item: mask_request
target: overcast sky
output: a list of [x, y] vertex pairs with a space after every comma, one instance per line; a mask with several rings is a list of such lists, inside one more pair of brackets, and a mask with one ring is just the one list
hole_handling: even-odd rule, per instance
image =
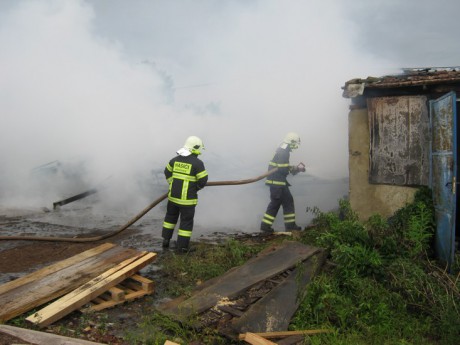
[[161, 169], [190, 134], [203, 137], [206, 149], [202, 157], [207, 165], [212, 180], [248, 178], [264, 172], [274, 150], [288, 131], [300, 133], [302, 145], [292, 156], [292, 163], [305, 162], [310, 174], [328, 178], [347, 177], [348, 100], [342, 98], [342, 87], [347, 80], [357, 77], [378, 76], [399, 72], [401, 67], [458, 66], [460, 54], [458, 17], [460, 1], [396, 0], [306, 0], [302, 1], [260, 0], [68, 0], [0, 0], [0, 155], [1, 197], [12, 197], [24, 183], [20, 178], [39, 165], [54, 161], [85, 161], [90, 175], [89, 185], [113, 174], [127, 182], [126, 190], [132, 190], [132, 176], [148, 176], [152, 169]]

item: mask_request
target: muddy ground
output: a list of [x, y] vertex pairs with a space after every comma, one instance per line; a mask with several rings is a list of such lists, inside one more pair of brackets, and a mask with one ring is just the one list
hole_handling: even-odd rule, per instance
[[[168, 250], [164, 251], [161, 247], [161, 228], [163, 213], [159, 212], [152, 212], [119, 234], [102, 241], [83, 243], [36, 241], [22, 241], [12, 240], [0, 241], [0, 284], [10, 281], [41, 268], [106, 242], [111, 242], [126, 247], [155, 252], [160, 256], [171, 254]], [[105, 215], [95, 214], [90, 207], [82, 208], [76, 207], [56, 210], [40, 209], [21, 210], [0, 208], [0, 236], [15, 236], [20, 235], [70, 237], [91, 237], [116, 231], [132, 219], [134, 215], [119, 214]], [[143, 316], [153, 312], [156, 305], [160, 303], [157, 292], [166, 283], [161, 276], [162, 267], [156, 265], [157, 260], [140, 271], [142, 275], [154, 281], [156, 285], [156, 292], [152, 295], [105, 310], [89, 320], [82, 318], [81, 312], [74, 312], [50, 326], [45, 330], [57, 334], [110, 344], [129, 344], [123, 338], [127, 332], [136, 332]], [[205, 233], [202, 228], [198, 235], [194, 234], [193, 241], [204, 241], [210, 243], [216, 243], [224, 240], [230, 236], [241, 237], [254, 237], [256, 233], [251, 234], [232, 231]], [[26, 343], [0, 333], [0, 344]], [[20, 317], [6, 323], [24, 328], [26, 322]]]

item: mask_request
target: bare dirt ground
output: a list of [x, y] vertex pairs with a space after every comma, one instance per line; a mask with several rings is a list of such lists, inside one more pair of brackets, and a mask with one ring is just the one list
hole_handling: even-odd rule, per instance
[[[41, 268], [107, 242], [115, 243], [121, 246], [155, 252], [160, 256], [170, 252], [162, 250], [160, 233], [162, 218], [161, 212], [146, 217], [126, 230], [115, 236], [102, 241], [84, 243], [37, 241], [22, 241], [12, 240], [0, 241], [0, 285]], [[66, 336], [79, 338], [109, 344], [130, 344], [123, 337], [128, 332], [136, 332], [144, 315], [154, 312], [155, 306], [160, 302], [156, 293], [165, 283], [161, 277], [161, 267], [157, 266], [155, 261], [139, 272], [144, 276], [156, 282], [156, 291], [153, 295], [144, 297], [103, 311], [87, 319], [79, 312], [74, 312], [45, 329], [46, 331]], [[25, 235], [34, 236], [89, 237], [114, 232], [131, 219], [125, 215], [93, 215], [90, 209], [80, 209], [68, 211], [32, 210], [6, 210], [0, 208], [0, 236], [12, 236]], [[218, 242], [231, 234], [214, 233], [192, 239], [196, 241]], [[10, 336], [0, 333], [0, 344], [28, 343]], [[6, 323], [15, 326], [24, 327], [25, 321], [20, 317]]]

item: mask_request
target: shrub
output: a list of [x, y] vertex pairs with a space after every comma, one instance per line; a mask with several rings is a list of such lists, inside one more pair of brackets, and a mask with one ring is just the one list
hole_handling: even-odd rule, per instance
[[[333, 268], [317, 276], [310, 284], [291, 325], [295, 329], [333, 327], [337, 332], [312, 338], [311, 343], [331, 344], [366, 343], [381, 344], [457, 344], [460, 331], [460, 276], [452, 277], [431, 261], [433, 235], [435, 230], [434, 213], [430, 189], [422, 188], [417, 191], [413, 202], [400, 209], [388, 220], [379, 215], [371, 216], [367, 222], [361, 224], [347, 201], [341, 200], [339, 204], [339, 212], [317, 213], [314, 222], [315, 244], [328, 249]], [[457, 256], [453, 268], [459, 270], [460, 262]]]

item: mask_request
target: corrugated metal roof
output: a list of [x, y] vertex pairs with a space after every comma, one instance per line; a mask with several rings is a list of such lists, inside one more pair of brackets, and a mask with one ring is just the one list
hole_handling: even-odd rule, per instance
[[439, 84], [460, 83], [460, 67], [439, 67], [437, 68], [421, 68], [403, 69], [403, 74], [393, 75], [389, 75], [381, 77], [369, 77], [365, 79], [358, 78], [347, 81], [342, 88], [344, 90], [343, 97], [348, 98], [352, 98], [363, 95], [365, 89], [368, 88], [380, 89], [430, 85]]

